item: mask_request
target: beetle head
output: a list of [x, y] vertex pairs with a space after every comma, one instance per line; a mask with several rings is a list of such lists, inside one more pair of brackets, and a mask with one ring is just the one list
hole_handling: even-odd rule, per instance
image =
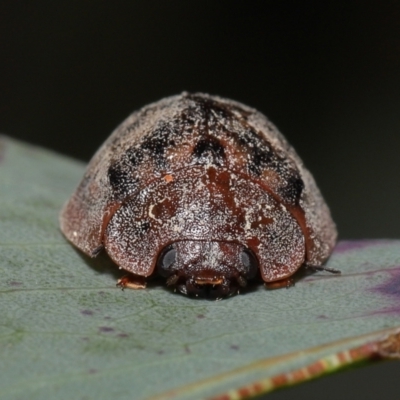
[[167, 284], [176, 288], [183, 294], [217, 299], [231, 295], [237, 292], [239, 288], [245, 286], [248, 279], [254, 278], [258, 270], [258, 262], [254, 254], [243, 246], [233, 242], [211, 241], [193, 241], [187, 240], [174, 242], [163, 249], [158, 257], [157, 270], [161, 276], [167, 277]]

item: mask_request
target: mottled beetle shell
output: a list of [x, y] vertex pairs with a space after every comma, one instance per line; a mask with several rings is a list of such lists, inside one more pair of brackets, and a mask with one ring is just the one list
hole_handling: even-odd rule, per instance
[[147, 277], [153, 273], [160, 253], [166, 246], [179, 241], [236, 243], [251, 250], [257, 258], [262, 278], [266, 283], [284, 279], [295, 273], [301, 265], [320, 266], [330, 255], [336, 240], [336, 229], [326, 205], [312, 177], [294, 150], [276, 128], [261, 113], [240, 103], [214, 96], [183, 93], [149, 105], [129, 116], [113, 133], [93, 157], [80, 184], [63, 209], [60, 218], [61, 228], [67, 239], [89, 256], [96, 256], [103, 247], [120, 267], [137, 275]]

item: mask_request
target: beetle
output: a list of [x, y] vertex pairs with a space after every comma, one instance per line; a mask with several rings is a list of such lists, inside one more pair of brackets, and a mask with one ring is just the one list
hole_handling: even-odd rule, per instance
[[337, 271], [322, 267], [336, 243], [337, 232], [329, 210], [314, 180], [294, 150], [273, 124], [259, 112], [238, 102], [201, 93], [183, 93], [151, 104], [132, 114], [116, 129], [92, 158], [81, 182], [61, 211], [60, 220], [61, 229], [67, 239], [87, 255], [95, 257], [103, 248], [118, 266], [132, 274], [118, 282], [122, 287], [145, 288], [147, 278], [158, 274], [166, 279], [166, 284], [184, 294], [220, 298], [236, 293], [259, 274], [267, 285], [286, 286], [293, 275], [302, 265], [317, 270]]

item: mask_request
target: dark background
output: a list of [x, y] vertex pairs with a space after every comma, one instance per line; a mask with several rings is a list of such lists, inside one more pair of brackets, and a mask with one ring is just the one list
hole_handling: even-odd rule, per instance
[[[400, 1], [253, 1], [236, 3], [231, 1], [123, 1], [103, 2], [92, 0], [59, 2], [52, 0], [31, 2], [2, 0], [0, 16], [0, 131], [10, 135], [86, 161], [114, 128], [132, 111], [148, 103], [185, 90], [206, 92], [232, 98], [259, 109], [276, 124], [298, 151], [305, 163], [314, 174], [337, 222], [341, 238], [367, 238], [400, 237], [399, 211], [400, 195], [398, 156], [400, 143]], [[325, 400], [340, 398], [365, 399], [398, 398], [399, 363], [379, 365], [334, 376], [269, 396], [278, 399], [302, 399], [323, 396]]]

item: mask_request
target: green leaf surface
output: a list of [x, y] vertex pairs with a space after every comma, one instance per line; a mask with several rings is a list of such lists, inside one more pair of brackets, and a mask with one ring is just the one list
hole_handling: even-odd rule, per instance
[[35, 147], [0, 137], [0, 295], [0, 398], [5, 399], [141, 399], [158, 398], [199, 399], [213, 396], [252, 382], [303, 367], [331, 354], [365, 343], [383, 332], [400, 326], [400, 241], [367, 241], [341, 242], [328, 263], [329, 267], [342, 270], [340, 277], [323, 272], [299, 280], [294, 288], [269, 291], [260, 285], [250, 292], [218, 302], [188, 298], [171, 292], [158, 283], [142, 291], [120, 290], [114, 284], [123, 273], [104, 255], [93, 261], [84, 256], [65, 240], [58, 227], [58, 212], [85, 172], [83, 164]]

